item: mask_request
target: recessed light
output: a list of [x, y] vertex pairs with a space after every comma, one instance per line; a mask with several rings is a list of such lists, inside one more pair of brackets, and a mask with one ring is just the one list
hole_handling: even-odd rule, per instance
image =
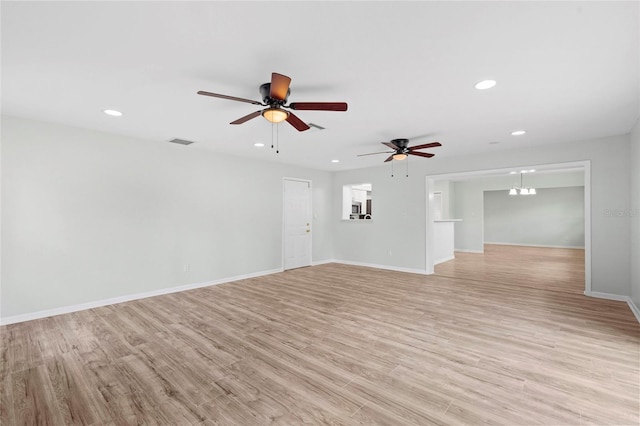
[[330, 161], [333, 163], [338, 163], [341, 161], [337, 159], [334, 159]]
[[492, 141], [488, 143], [491, 145], [499, 144], [501, 142], [497, 141]]
[[265, 146], [264, 143], [256, 142], [258, 143], [254, 143], [254, 146], [257, 147], [263, 147]]
[[510, 174], [517, 174], [517, 171], [511, 171]]
[[531, 169], [530, 171], [529, 169], [529, 173], [532, 173], [536, 171], [535, 169]]
[[524, 130], [516, 130], [518, 131], [513, 131], [511, 134], [511, 135], [516, 136], [524, 135], [527, 132]]
[[495, 80], [484, 80], [477, 83], [476, 83], [474, 87], [479, 90], [485, 90], [493, 87], [497, 84]]
[[106, 109], [102, 111], [108, 115], [118, 117], [123, 115], [122, 112], [116, 110]]
[[523, 174], [529, 172], [526, 170], [521, 170], [520, 174], [521, 172]]

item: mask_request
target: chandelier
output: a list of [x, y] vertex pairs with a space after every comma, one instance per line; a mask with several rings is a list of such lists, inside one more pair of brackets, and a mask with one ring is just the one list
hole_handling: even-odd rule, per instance
[[509, 195], [535, 195], [537, 190], [533, 187], [525, 187], [523, 184], [523, 173], [520, 173], [520, 186], [513, 186], [509, 191]]

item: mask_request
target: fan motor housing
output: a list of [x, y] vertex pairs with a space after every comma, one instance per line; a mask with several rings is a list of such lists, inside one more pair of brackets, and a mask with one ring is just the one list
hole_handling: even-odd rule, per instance
[[391, 140], [391, 144], [392, 143], [398, 147], [399, 149], [403, 149], [407, 148], [409, 141], [408, 139], [401, 138], [399, 139], [395, 139]]
[[284, 105], [287, 101], [288, 97], [290, 94], [290, 89], [287, 90], [287, 94], [283, 100], [274, 99], [270, 97], [270, 89], [271, 83], [265, 83], [260, 86], [259, 90], [262, 97], [264, 103], [271, 106], [275, 104], [280, 105]]

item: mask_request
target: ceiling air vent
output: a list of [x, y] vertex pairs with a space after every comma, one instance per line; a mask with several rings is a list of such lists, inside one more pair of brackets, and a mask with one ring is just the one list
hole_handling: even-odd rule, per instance
[[189, 145], [195, 143], [192, 141], [176, 138], [173, 139], [168, 142], [182, 145]]

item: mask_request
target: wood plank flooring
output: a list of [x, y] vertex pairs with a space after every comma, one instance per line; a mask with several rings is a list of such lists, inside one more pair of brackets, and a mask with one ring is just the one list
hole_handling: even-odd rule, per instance
[[78, 424], [113, 425], [145, 424], [268, 425], [330, 424], [335, 425], [456, 425], [460, 424], [531, 425], [639, 425], [640, 326], [625, 303], [591, 298], [576, 294], [494, 282], [411, 274], [329, 263], [246, 280], [1, 327], [0, 400], [0, 425], [55, 425]]
[[455, 259], [436, 265], [433, 271], [439, 275], [468, 279], [507, 283], [522, 286], [526, 286], [554, 291], [568, 292], [578, 294], [584, 294], [585, 288], [585, 249], [550, 248], [506, 245], [484, 244], [484, 253], [477, 253], [455, 252]]

